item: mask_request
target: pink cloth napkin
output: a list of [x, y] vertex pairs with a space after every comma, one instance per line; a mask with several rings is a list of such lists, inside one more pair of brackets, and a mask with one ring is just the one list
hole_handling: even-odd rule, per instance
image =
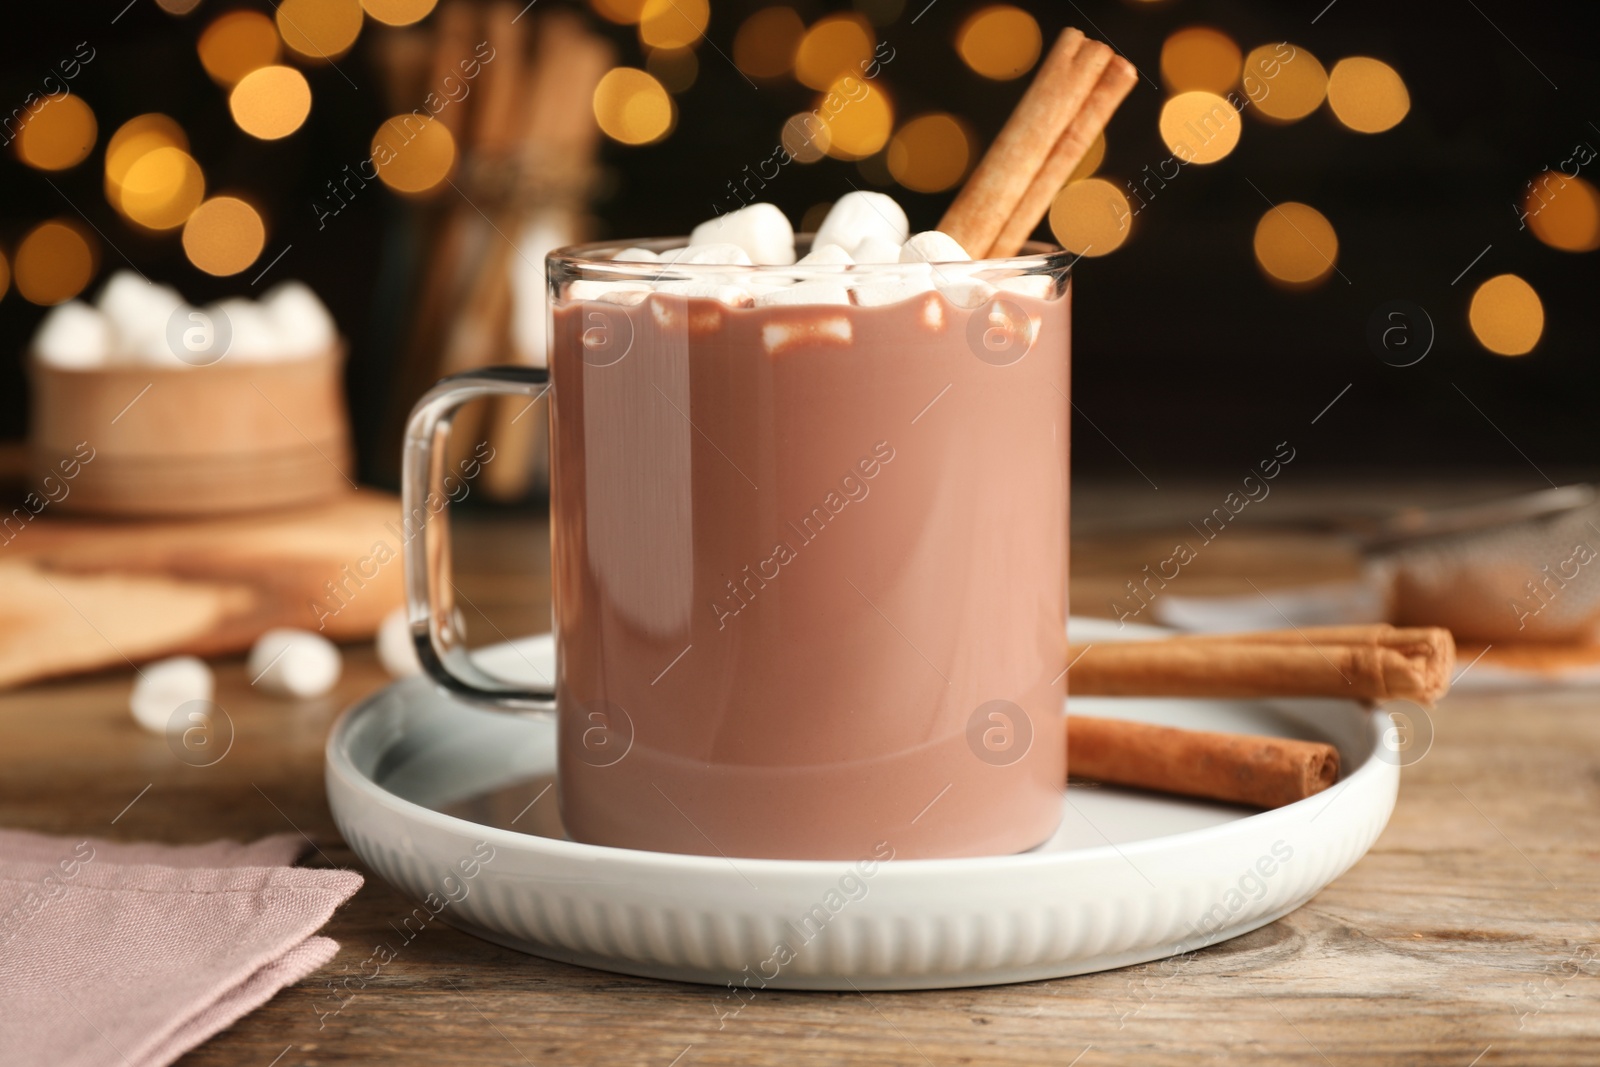
[[298, 835], [280, 834], [246, 845], [226, 841], [187, 846], [132, 844], [0, 830], [0, 1057], [8, 1067], [46, 1064], [64, 1067], [163, 1067], [331, 959], [338, 944], [315, 933], [363, 883], [356, 872], [290, 867], [306, 844]]

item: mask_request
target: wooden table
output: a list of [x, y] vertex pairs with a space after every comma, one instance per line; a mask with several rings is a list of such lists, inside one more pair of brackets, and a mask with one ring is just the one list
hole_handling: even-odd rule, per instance
[[[1600, 1062], [1600, 722], [1592, 692], [1454, 695], [1437, 711], [1434, 749], [1406, 772], [1395, 816], [1369, 855], [1301, 910], [1250, 935], [1204, 950], [1181, 966], [1159, 962], [1101, 974], [998, 988], [891, 994], [765, 992], [720, 1030], [716, 989], [618, 976], [523, 956], [436, 924], [322, 1028], [314, 1006], [326, 983], [360, 962], [411, 904], [369, 873], [367, 884], [326, 928], [342, 945], [334, 963], [184, 1058], [184, 1065], [481, 1064], [974, 1064], [1412, 1063], [1450, 1066]], [[127, 714], [127, 672], [38, 686], [0, 696], [0, 825], [50, 832], [183, 842], [301, 830], [334, 865], [362, 867], [335, 831], [322, 790], [322, 743], [338, 709], [387, 681], [367, 648], [350, 649], [339, 688], [324, 699], [288, 705], [256, 697], [238, 661], [220, 663], [218, 698], [237, 728], [232, 752], [204, 770], [183, 764]], [[1163, 487], [1160, 501], [1086, 489], [1075, 495], [1074, 607], [1092, 614], [1145, 562], [1163, 558], [1178, 517], [1206, 511], [1208, 495]], [[462, 591], [492, 622], [469, 620], [487, 638], [548, 628], [546, 527], [531, 519], [475, 519], [457, 527]], [[1237, 591], [1352, 573], [1356, 560], [1336, 540], [1239, 524], [1185, 572], [1186, 592]], [[1300, 504], [1324, 506], [1334, 493], [1306, 491]], [[1415, 503], [1424, 493], [1414, 486], [1391, 495]], [[1150, 522], [1145, 533], [1127, 533], [1128, 521]]]

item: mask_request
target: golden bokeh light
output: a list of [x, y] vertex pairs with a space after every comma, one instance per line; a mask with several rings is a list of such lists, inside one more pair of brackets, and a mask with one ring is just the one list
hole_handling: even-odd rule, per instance
[[1072, 171], [1068, 178], [1068, 182], [1078, 181], [1094, 174], [1104, 160], [1106, 152], [1106, 142], [1103, 130], [1091, 144], [1083, 158]]
[[709, 22], [710, 13], [708, 0], [646, 0], [640, 15], [638, 30], [641, 44], [648, 48], [665, 49], [689, 48], [701, 39]]
[[1328, 78], [1327, 87], [1328, 103], [1336, 118], [1347, 127], [1357, 132], [1372, 133], [1383, 132], [1397, 125], [1409, 111], [1410, 101], [1408, 90], [1398, 72], [1381, 60], [1357, 56], [1343, 59], [1336, 63]]
[[155, 148], [172, 147], [187, 151], [189, 144], [186, 134], [173, 119], [161, 113], [146, 113], [128, 120], [113, 133], [106, 146], [105, 159], [108, 198], [115, 202], [117, 198], [114, 193], [120, 186], [127, 172], [140, 157]]
[[0, 298], [3, 298], [9, 288], [10, 280], [10, 271], [9, 262], [3, 251], [0, 251]]
[[956, 34], [956, 50], [967, 66], [980, 75], [994, 80], [1010, 80], [1021, 76], [1034, 66], [1039, 57], [1042, 41], [1041, 31], [1035, 18], [1027, 12], [1010, 5], [997, 5], [980, 10], [969, 17], [962, 25]]
[[1469, 309], [1469, 321], [1475, 337], [1488, 351], [1507, 356], [1521, 356], [1532, 350], [1542, 335], [1545, 319], [1543, 306], [1537, 294], [1526, 281], [1514, 274], [1503, 274], [1488, 279], [1474, 292]]
[[1257, 224], [1254, 236], [1254, 249], [1257, 260], [1264, 271], [1273, 278], [1292, 287], [1308, 287], [1320, 281], [1335, 269], [1338, 250], [1337, 237], [1330, 221], [1312, 206], [1296, 202], [1285, 202], [1265, 213]]
[[306, 121], [311, 105], [311, 92], [307, 80], [298, 70], [287, 66], [275, 65], [260, 68], [249, 73], [234, 87], [229, 97], [229, 105], [235, 121], [244, 132], [263, 140], [276, 140], [292, 134]]
[[362, 6], [369, 16], [382, 23], [394, 26], [404, 26], [418, 22], [432, 12], [439, 0], [361, 0]]
[[1068, 183], [1057, 195], [1049, 214], [1050, 228], [1058, 243], [1067, 250], [1083, 256], [1098, 256], [1108, 254], [1123, 244], [1131, 232], [1132, 211], [1126, 196], [1114, 183], [1102, 178], [1089, 178]]
[[201, 0], [157, 0], [157, 5], [169, 14], [180, 16], [186, 15], [193, 11], [199, 4]]
[[410, 113], [390, 118], [381, 125], [372, 142], [372, 158], [381, 180], [392, 189], [402, 193], [417, 194], [432, 190], [447, 179], [456, 161], [457, 151], [454, 138], [445, 125], [433, 119], [423, 119]]
[[795, 160], [802, 163], [815, 163], [826, 155], [831, 144], [831, 138], [826, 124], [811, 112], [800, 112], [786, 120], [781, 132], [780, 139], [784, 149]]
[[910, 120], [895, 132], [889, 143], [886, 161], [888, 172], [900, 185], [917, 192], [938, 192], [954, 187], [965, 174], [971, 159], [972, 138], [962, 123], [951, 114], [931, 113]]
[[[829, 136], [827, 154], [837, 159], [856, 160], [875, 154], [887, 144], [894, 122], [893, 107], [884, 91], [875, 85], [852, 77], [848, 82], [843, 81], [820, 99], [817, 106], [826, 123]], [[829, 99], [843, 102], [843, 106], [829, 115], [826, 104]]]
[[1296, 121], [1316, 110], [1321, 104], [1327, 92], [1327, 74], [1321, 63], [1305, 48], [1286, 43], [1277, 43], [1256, 47], [1246, 56], [1243, 67], [1243, 89], [1259, 113], [1267, 118], [1284, 123]]
[[820, 227], [834, 204], [830, 201], [824, 201], [812, 205], [803, 213], [797, 233], [814, 234]]
[[740, 71], [753, 78], [779, 78], [793, 70], [797, 48], [806, 29], [799, 16], [791, 7], [778, 6], [762, 9], [749, 16], [740, 27], [733, 42], [733, 60]]
[[1178, 159], [1187, 162], [1206, 164], [1217, 162], [1231, 153], [1239, 141], [1242, 125], [1239, 113], [1225, 98], [1213, 92], [1196, 90], [1177, 94], [1165, 102], [1160, 113], [1159, 127], [1163, 140]]
[[1523, 203], [1525, 222], [1536, 238], [1550, 247], [1570, 252], [1588, 252], [1600, 247], [1600, 191], [1581, 177], [1568, 177], [1560, 172], [1547, 170], [1530, 181]]
[[623, 25], [637, 24], [641, 19], [647, 0], [591, 0], [591, 5], [598, 14], [609, 21]]
[[128, 169], [120, 185], [116, 206], [131, 220], [149, 229], [164, 230], [181, 226], [204, 198], [205, 184], [203, 174], [197, 162], [183, 149], [168, 146], [156, 148], [140, 156]]
[[217, 196], [203, 202], [190, 216], [183, 229], [182, 242], [187, 258], [200, 270], [216, 276], [239, 274], [257, 260], [265, 244], [265, 227], [260, 215], [248, 202], [232, 196]]
[[1160, 56], [1160, 67], [1163, 79], [1170, 91], [1177, 92], [1202, 90], [1224, 95], [1239, 82], [1243, 60], [1239, 46], [1225, 33], [1207, 26], [1193, 26], [1172, 33], [1163, 44]]
[[652, 143], [665, 137], [672, 130], [676, 115], [674, 103], [665, 88], [648, 72], [636, 68], [618, 67], [608, 72], [596, 86], [592, 100], [593, 111], [598, 124], [606, 135], [623, 144], [638, 145]]
[[232, 86], [252, 71], [276, 63], [281, 53], [281, 40], [271, 18], [257, 11], [240, 10], [225, 14], [213, 20], [201, 34], [197, 47], [202, 64], [212, 79], [224, 86]]
[[38, 110], [26, 118], [15, 138], [16, 153], [25, 164], [41, 170], [58, 171], [72, 167], [86, 158], [94, 146], [98, 127], [93, 111], [79, 96], [69, 94], [58, 98], [46, 98]]
[[363, 12], [360, 0], [282, 0], [277, 6], [276, 21], [282, 39], [291, 50], [307, 59], [336, 60], [355, 43], [363, 24]]
[[692, 48], [650, 50], [646, 63], [646, 70], [661, 83], [669, 93], [681, 93], [692, 87], [698, 75], [699, 67], [697, 55]]
[[95, 271], [95, 249], [86, 233], [70, 220], [56, 219], [39, 224], [26, 235], [16, 250], [14, 267], [16, 287], [23, 298], [36, 305], [54, 305], [76, 297], [87, 286]]
[[794, 61], [795, 76], [804, 85], [817, 90], [827, 89], [846, 76], [861, 77], [864, 65], [871, 62], [876, 42], [871, 25], [860, 15], [851, 13], [824, 17], [806, 31], [797, 48]]

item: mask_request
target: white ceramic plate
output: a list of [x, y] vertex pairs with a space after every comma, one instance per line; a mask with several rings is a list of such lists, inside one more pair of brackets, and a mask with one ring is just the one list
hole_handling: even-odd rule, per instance
[[[331, 808], [343, 836], [371, 868], [451, 924], [498, 943], [549, 958], [629, 974], [715, 984], [846, 990], [920, 989], [1018, 982], [1109, 969], [1191, 951], [1257, 928], [1300, 906], [1360, 858], [1386, 825], [1398, 791], [1399, 767], [1381, 743], [1389, 717], [1343, 701], [1216, 701], [1076, 698], [1074, 712], [1199, 728], [1324, 739], [1340, 748], [1344, 772], [1339, 783], [1318, 796], [1269, 812], [1076, 783], [1065, 793], [1063, 826], [1050, 841], [1027, 853], [987, 858], [899, 861], [858, 868], [844, 862], [737, 859], [634, 851], [574, 843], [563, 838], [554, 791], [554, 725], [460, 705], [421, 678], [392, 685], [345, 712], [328, 741], [326, 779]], [[508, 677], [527, 676], [529, 660], [553, 675], [552, 641], [540, 636], [481, 652], [484, 667]], [[1074, 618], [1074, 641], [1109, 641], [1159, 632]]]

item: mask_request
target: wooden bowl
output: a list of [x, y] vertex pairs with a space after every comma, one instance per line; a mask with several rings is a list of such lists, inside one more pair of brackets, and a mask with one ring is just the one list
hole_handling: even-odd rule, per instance
[[267, 362], [224, 361], [203, 367], [179, 368], [123, 364], [87, 369], [60, 368], [33, 357], [28, 360], [32, 399], [29, 451], [36, 492], [54, 510], [117, 516], [202, 516], [308, 504], [351, 489], [351, 452], [342, 378], [344, 348], [337, 346], [313, 356]]

